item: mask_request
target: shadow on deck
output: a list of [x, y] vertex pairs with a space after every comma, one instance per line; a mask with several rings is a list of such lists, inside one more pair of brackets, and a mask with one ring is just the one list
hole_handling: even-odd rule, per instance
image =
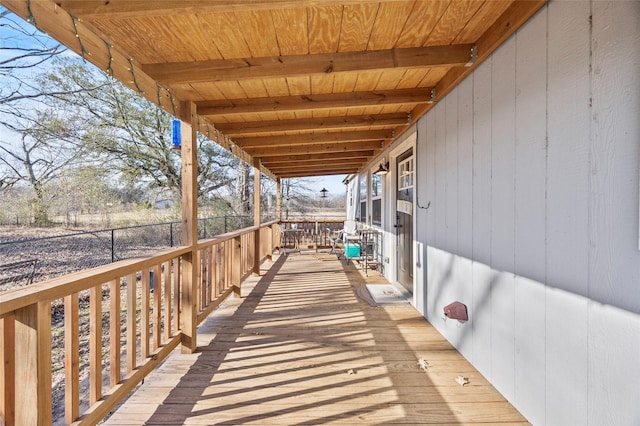
[[[198, 353], [185, 355], [176, 352], [104, 423], [112, 425], [133, 424], [411, 424], [527, 423], [525, 419], [412, 307], [374, 307], [357, 297], [356, 289], [365, 282], [385, 282], [383, 277], [365, 277], [351, 264], [345, 266], [332, 255], [303, 252], [280, 257], [272, 264], [267, 263], [261, 277], [251, 279], [242, 286], [247, 298], [230, 298], [198, 328]], [[471, 382], [463, 387], [454, 380], [460, 374]], [[429, 363], [428, 370], [421, 369], [417, 363], [421, 357]]]

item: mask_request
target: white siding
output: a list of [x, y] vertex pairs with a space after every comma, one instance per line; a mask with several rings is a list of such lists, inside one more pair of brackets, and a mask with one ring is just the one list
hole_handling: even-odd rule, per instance
[[[589, 67], [590, 49], [589, 24], [590, 2], [568, 2], [552, 2], [548, 7], [548, 40], [565, 40], [548, 44], [547, 53], [548, 90], [547, 134], [548, 142], [547, 156], [546, 261], [547, 266], [546, 309], [546, 407], [549, 423], [558, 425], [587, 424], [588, 392], [588, 337], [588, 299], [574, 295], [587, 296], [589, 262], [588, 203], [590, 117], [589, 108], [590, 88]], [[571, 241], [571, 250], [566, 246]], [[572, 125], [566, 123], [581, 123]]]
[[[431, 202], [429, 211], [418, 211], [416, 236], [426, 251], [426, 317], [534, 424], [567, 425], [640, 425], [640, 252], [638, 248], [640, 148], [640, 1], [552, 1], [524, 26], [430, 112], [418, 126], [418, 188], [421, 206]], [[468, 306], [470, 320], [464, 324], [443, 320], [442, 307], [458, 299]]]

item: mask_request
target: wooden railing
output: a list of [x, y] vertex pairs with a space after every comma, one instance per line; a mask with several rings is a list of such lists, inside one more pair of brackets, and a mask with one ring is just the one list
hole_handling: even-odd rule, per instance
[[344, 227], [344, 220], [323, 219], [310, 221], [302, 220], [281, 220], [281, 226], [285, 229], [290, 229], [295, 228], [302, 231], [300, 236], [301, 238], [300, 244], [306, 248], [326, 248], [331, 246], [328, 236], [329, 233], [336, 233]]
[[[179, 247], [147, 257], [127, 260], [75, 273], [0, 294], [0, 425], [49, 425], [64, 410], [65, 424], [96, 424], [124, 398], [185, 339], [184, 324], [195, 296], [196, 317], [198, 324], [232, 292], [239, 294], [241, 282], [279, 245], [278, 223], [272, 222], [258, 227], [253, 227], [199, 241], [195, 247]], [[197, 268], [197, 291], [192, 295], [190, 281], [192, 267]], [[58, 402], [55, 395], [63, 395]]]

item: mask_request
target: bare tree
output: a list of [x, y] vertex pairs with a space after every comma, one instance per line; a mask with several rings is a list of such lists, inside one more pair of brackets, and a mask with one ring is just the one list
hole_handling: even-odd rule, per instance
[[[81, 158], [85, 158], [85, 151], [81, 142], [82, 137], [81, 125], [72, 117], [61, 117], [50, 111], [38, 112], [35, 120], [27, 122], [24, 128], [17, 125], [8, 125], [15, 133], [20, 135], [20, 140], [18, 144], [0, 140], [0, 164], [7, 170], [11, 172], [11, 179], [15, 182], [25, 182], [33, 191], [33, 197], [31, 203], [32, 214], [34, 223], [42, 225], [48, 223], [47, 192], [48, 186], [73, 164], [78, 164]], [[55, 193], [49, 192], [49, 198], [55, 197]]]
[[35, 101], [44, 97], [57, 93], [57, 89], [44, 94], [37, 83], [32, 81], [30, 73], [37, 72], [42, 65], [66, 50], [63, 46], [31, 26], [25, 23], [19, 18], [5, 9], [0, 9], [0, 81], [0, 114], [24, 115], [27, 111], [25, 100]]
[[[74, 107], [77, 115], [85, 115], [87, 125], [92, 129], [92, 137], [85, 142], [97, 153], [101, 153], [106, 163], [132, 185], [141, 185], [151, 188], [169, 189], [179, 194], [181, 190], [180, 152], [171, 148], [171, 116], [147, 100], [100, 71], [89, 69], [82, 63], [63, 63], [56, 73], [49, 74], [43, 83], [46, 90], [57, 86], [64, 93], [47, 98], [52, 105], [62, 105]], [[231, 182], [226, 172], [237, 164], [237, 160], [224, 150], [200, 134], [197, 141], [199, 157], [198, 170], [198, 180], [199, 196], [210, 195], [220, 188], [228, 186]]]

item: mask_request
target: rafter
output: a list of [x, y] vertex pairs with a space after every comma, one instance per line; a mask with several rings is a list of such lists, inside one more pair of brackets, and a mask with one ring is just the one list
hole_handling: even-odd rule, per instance
[[303, 177], [322, 176], [335, 175], [350, 174], [357, 173], [360, 169], [352, 168], [345, 168], [341, 169], [334, 169], [316, 170], [304, 172], [294, 173], [283, 173], [278, 176], [281, 178], [296, 178]]
[[347, 108], [390, 105], [425, 104], [431, 102], [432, 87], [425, 88], [405, 89], [328, 94], [314, 94], [297, 96], [267, 97], [249, 99], [245, 98], [226, 100], [202, 101], [196, 103], [200, 115], [209, 116], [271, 112], [291, 112], [307, 110]]
[[165, 84], [198, 83], [233, 80], [281, 78], [322, 75], [336, 73], [370, 71], [381, 71], [398, 68], [402, 69], [462, 66], [471, 61], [473, 45], [469, 44], [433, 46], [371, 51], [343, 52], [308, 55], [297, 55], [201, 61], [182, 62], [147, 64], [143, 66], [144, 71], [157, 80]]
[[231, 137], [254, 135], [277, 132], [305, 132], [319, 130], [329, 130], [367, 128], [391, 128], [408, 123], [410, 118], [409, 114], [400, 112], [401, 113], [393, 113], [374, 115], [361, 115], [334, 117], [326, 117], [284, 120], [279, 120], [248, 122], [220, 123], [216, 127]]
[[303, 171], [321, 169], [343, 168], [347, 168], [352, 167], [358, 168], [363, 165], [364, 165], [365, 161], [346, 161], [336, 163], [330, 164], [324, 163], [309, 164], [291, 163], [287, 164], [283, 164], [276, 166], [272, 166], [272, 171], [275, 173], [281, 173], [284, 171]]
[[351, 151], [328, 153], [304, 154], [291, 155], [287, 154], [271, 156], [262, 159], [263, 166], [268, 166], [273, 163], [282, 162], [317, 161], [315, 160], [338, 162], [342, 160], [353, 158], [364, 159], [371, 159], [377, 152], [373, 150], [363, 150], [361, 151]]
[[295, 145], [283, 147], [253, 148], [245, 150], [251, 155], [256, 158], [275, 156], [307, 154], [329, 153], [336, 152], [343, 152], [380, 149], [384, 147], [383, 143], [376, 141], [366, 141], [364, 142], [339, 143], [333, 143], [301, 146]]
[[[292, 161], [281, 159], [277, 159], [277, 161], [273, 161], [273, 157], [266, 157], [265, 160], [270, 160], [269, 165], [270, 168], [277, 169], [282, 167], [294, 165], [295, 167], [300, 168], [323, 165], [332, 164], [326, 160], [306, 160]], [[349, 158], [345, 158], [340, 161], [332, 162], [337, 164], [353, 164], [357, 163], [361, 164], [369, 161], [369, 157], [351, 157]]]
[[371, 131], [352, 131], [295, 135], [273, 136], [268, 136], [244, 138], [235, 138], [234, 141], [244, 149], [266, 147], [273, 147], [293, 145], [310, 145], [324, 143], [337, 143], [367, 141], [376, 141], [391, 140], [395, 134], [392, 130], [375, 130]]

